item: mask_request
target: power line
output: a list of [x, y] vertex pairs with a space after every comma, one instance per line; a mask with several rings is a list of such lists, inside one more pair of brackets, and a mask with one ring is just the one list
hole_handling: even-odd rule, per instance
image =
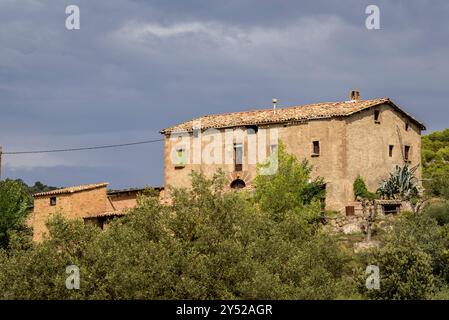
[[2, 152], [2, 154], [7, 155], [30, 154], [54, 153], [59, 152], [69, 152], [78, 151], [91, 150], [100, 149], [113, 148], [131, 146], [135, 145], [148, 144], [163, 141], [163, 139], [153, 139], [155, 140], [150, 140], [135, 142], [119, 144], [107, 145], [96, 146], [84, 147], [74, 148], [58, 149], [42, 150], [20, 151], [12, 151]]

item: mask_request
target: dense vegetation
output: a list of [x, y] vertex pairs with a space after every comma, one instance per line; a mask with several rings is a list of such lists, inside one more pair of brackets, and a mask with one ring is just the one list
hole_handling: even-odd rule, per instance
[[[32, 194], [41, 192], [45, 192], [57, 189], [57, 187], [51, 186], [46, 185], [40, 182], [41, 181], [37, 181], [31, 186], [27, 186], [30, 193]], [[19, 178], [18, 181], [21, 181]]]
[[27, 188], [20, 181], [10, 180], [8, 179], [0, 182], [0, 248], [7, 248], [9, 244], [11, 237], [18, 233], [23, 235], [26, 234], [31, 234], [31, 230], [25, 226], [25, 220], [28, 214], [30, 205], [32, 200]]
[[423, 137], [422, 140], [422, 159], [423, 169], [424, 187], [429, 195], [449, 199], [449, 128], [442, 131], [437, 131]]
[[[3, 234], [7, 236], [0, 253], [0, 298], [7, 299], [430, 299], [449, 298], [449, 205], [443, 201], [429, 205], [418, 213], [401, 213], [391, 231], [378, 239], [384, 244], [379, 248], [355, 253], [331, 234], [323, 232], [320, 199], [323, 195], [322, 179], [310, 180], [311, 166], [306, 162], [301, 162], [285, 152], [281, 144], [279, 148], [279, 169], [275, 175], [259, 175], [255, 181], [257, 187], [254, 192], [224, 192], [224, 175], [219, 172], [211, 179], [192, 172], [192, 189], [172, 189], [172, 204], [166, 205], [160, 204], [156, 195], [150, 190], [139, 197], [137, 207], [125, 217], [112, 221], [104, 231], [78, 221], [67, 221], [57, 214], [49, 222], [50, 236], [41, 243], [32, 243], [23, 229], [23, 208], [28, 201], [18, 182], [6, 181], [0, 187], [0, 212], [16, 212], [12, 229], [4, 228]], [[368, 290], [365, 285], [366, 277], [365, 270], [368, 265], [380, 266], [380, 289]], [[80, 290], [68, 290], [65, 285], [68, 265], [80, 266]], [[361, 178], [357, 182], [360, 193], [369, 196]]]
[[[320, 181], [309, 183], [310, 167], [305, 163], [299, 163], [291, 156], [282, 153], [277, 176], [259, 176], [257, 183], [266, 186], [249, 199], [249, 194], [224, 192], [224, 176], [219, 173], [211, 179], [192, 173], [192, 189], [172, 189], [173, 201], [171, 205], [161, 205], [156, 197], [145, 195], [140, 197], [137, 208], [124, 218], [114, 221], [105, 232], [77, 221], [66, 221], [57, 215], [49, 224], [51, 237], [40, 244], [30, 244], [18, 238], [0, 256], [0, 294], [5, 298], [48, 299], [65, 298], [132, 299], [138, 298], [151, 299], [233, 299], [237, 298], [310, 299], [333, 298], [352, 295], [356, 288], [346, 279], [351, 273], [348, 254], [328, 235], [322, 233], [318, 220], [320, 212], [319, 193], [314, 186]], [[81, 290], [67, 290], [65, 286], [65, 267], [73, 264], [79, 266], [81, 273]], [[276, 197], [293, 200], [271, 203], [265, 200]], [[289, 185], [279, 183], [289, 178]], [[292, 172], [297, 179], [290, 179]]]
[[353, 184], [353, 186], [354, 200], [363, 199], [373, 199], [379, 197], [375, 193], [368, 191], [366, 184], [363, 178], [359, 175], [355, 180]]

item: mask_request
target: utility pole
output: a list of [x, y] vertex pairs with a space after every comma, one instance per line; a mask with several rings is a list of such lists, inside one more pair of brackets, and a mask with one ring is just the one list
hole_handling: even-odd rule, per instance
[[0, 181], [2, 178], [2, 156], [3, 152], [2, 147], [0, 144]]

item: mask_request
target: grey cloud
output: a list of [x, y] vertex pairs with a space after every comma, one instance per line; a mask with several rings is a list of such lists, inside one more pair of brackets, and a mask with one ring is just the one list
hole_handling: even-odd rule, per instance
[[[159, 129], [202, 114], [242, 110], [269, 106], [272, 97], [278, 97], [281, 105], [295, 105], [310, 102], [344, 100], [349, 89], [356, 87], [362, 91], [362, 97], [388, 96], [424, 121], [432, 131], [447, 126], [449, 33], [449, 4], [445, 1], [376, 1], [381, 10], [381, 31], [365, 30], [365, 7], [373, 1], [281, 1], [273, 0], [187, 1], [77, 0], [69, 1], [29, 0], [19, 1], [5, 0], [0, 3], [0, 99], [2, 114], [0, 118], [0, 142], [5, 149], [14, 150], [115, 143], [157, 138]], [[115, 187], [163, 183], [161, 144], [152, 146], [74, 154], [51, 154], [45, 157], [6, 158], [6, 175], [61, 185], [107, 179]], [[81, 31], [67, 31], [64, 26], [65, 5], [78, 4], [81, 10]]]

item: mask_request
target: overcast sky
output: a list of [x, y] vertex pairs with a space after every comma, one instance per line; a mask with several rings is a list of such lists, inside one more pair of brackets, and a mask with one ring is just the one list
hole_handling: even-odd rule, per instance
[[[149, 1], [139, 0], [0, 0], [0, 143], [5, 151], [15, 151], [122, 143], [160, 138], [159, 129], [205, 114], [270, 107], [272, 97], [279, 98], [279, 107], [317, 102], [346, 100], [350, 88], [360, 88], [362, 98], [388, 97], [425, 123], [430, 131], [449, 127], [449, 0], [370, 1], [208, 0]], [[162, 143], [118, 149], [37, 155], [3, 155], [3, 177], [23, 178], [28, 184], [38, 180], [51, 185], [62, 186], [105, 181], [113, 188], [161, 185], [163, 181]], [[381, 30], [368, 30], [365, 26], [365, 7], [374, 3], [380, 8]], [[81, 16], [81, 29], [68, 31], [65, 26], [66, 5], [79, 5]]]

